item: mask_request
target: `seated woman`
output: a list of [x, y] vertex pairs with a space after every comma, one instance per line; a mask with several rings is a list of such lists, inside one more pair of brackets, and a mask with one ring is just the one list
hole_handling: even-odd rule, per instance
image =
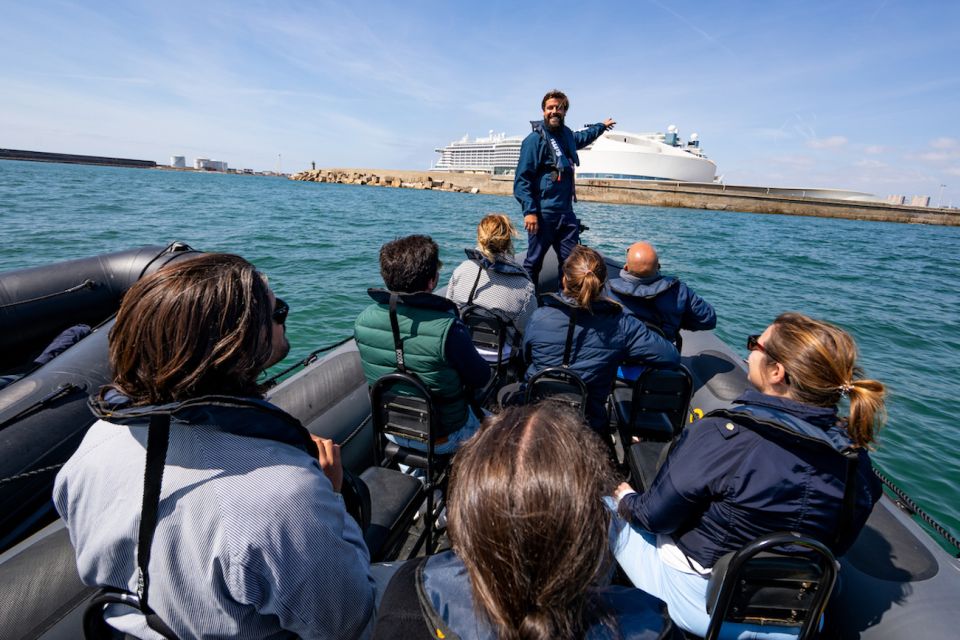
[[538, 638], [622, 638], [626, 640], [669, 637], [670, 626], [660, 601], [634, 588], [597, 586], [612, 568], [608, 532], [612, 514], [603, 504], [603, 496], [615, 483], [603, 445], [571, 414], [547, 402], [533, 407], [511, 408], [485, 420], [480, 432], [462, 446], [451, 465], [448, 532], [453, 550], [404, 564], [393, 577], [381, 601], [374, 636], [378, 640], [456, 637], [464, 640]]
[[367, 549], [357, 523], [347, 514], [339, 492], [343, 475], [338, 445], [310, 434], [297, 419], [263, 399], [256, 377], [289, 351], [284, 325], [289, 307], [272, 293], [263, 275], [240, 256], [209, 254], [170, 264], [137, 282], [125, 295], [109, 337], [109, 360], [114, 380], [89, 402], [99, 420], [88, 430], [79, 447], [57, 475], [53, 493], [56, 509], [65, 521], [76, 552], [78, 573], [85, 584], [134, 593], [142, 586], [141, 607], [112, 604], [105, 609], [108, 624], [135, 637], [158, 637], [153, 631], [165, 624], [178, 638], [358, 637], [372, 617], [375, 591]]
[[[535, 286], [522, 265], [515, 260], [512, 240], [517, 234], [508, 216], [501, 214], [489, 214], [482, 219], [477, 228], [477, 248], [464, 250], [468, 258], [458, 266], [450, 277], [445, 296], [462, 308], [472, 303], [499, 313], [504, 320], [508, 321], [508, 337], [503, 355], [509, 358], [509, 349], [519, 344], [519, 338], [537, 305]], [[483, 354], [489, 359], [492, 354]]]
[[[679, 355], [674, 345], [648, 329], [644, 323], [633, 316], [625, 313], [619, 304], [601, 296], [607, 272], [602, 256], [594, 250], [578, 244], [564, 263], [561, 283], [562, 293], [543, 296], [543, 306], [535, 311], [523, 339], [524, 357], [529, 364], [526, 374], [527, 379], [546, 367], [559, 366], [566, 361], [571, 369], [583, 379], [588, 388], [587, 419], [590, 426], [601, 433], [605, 433], [608, 422], [606, 402], [619, 365], [625, 361], [642, 364], [673, 365], [679, 363]], [[573, 331], [568, 342], [568, 329], [572, 322]]]
[[[619, 523], [615, 556], [634, 585], [667, 601], [671, 617], [680, 627], [703, 636], [710, 621], [705, 607], [708, 575], [718, 559], [762, 535], [776, 531], [794, 531], [824, 543], [837, 555], [843, 554], [856, 538], [882, 491], [866, 451], [882, 421], [884, 385], [864, 378], [856, 364], [857, 348], [851, 336], [835, 326], [794, 313], [784, 313], [760, 335], [747, 338], [749, 379], [757, 389], [745, 391], [731, 411], [695, 422], [681, 436], [650, 488], [639, 495], [626, 483], [617, 488], [618, 511], [628, 524]], [[725, 623], [720, 637], [795, 638], [798, 629]], [[839, 452], [852, 449], [856, 454], [854, 509], [842, 509], [848, 460]], [[850, 399], [850, 418], [838, 417], [838, 404], [844, 396]]]

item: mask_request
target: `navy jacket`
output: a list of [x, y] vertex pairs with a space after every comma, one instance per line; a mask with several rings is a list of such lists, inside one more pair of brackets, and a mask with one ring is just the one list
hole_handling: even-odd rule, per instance
[[[573, 212], [572, 203], [574, 196], [574, 171], [572, 166], [565, 171], [559, 169], [550, 145], [536, 129], [526, 137], [521, 146], [520, 155], [515, 174], [514, 194], [521, 206], [522, 215], [547, 215], [558, 216]], [[565, 126], [559, 132], [551, 132], [572, 165], [579, 165], [579, 159], [576, 152], [596, 140], [606, 129], [605, 124], [597, 123], [575, 133]], [[540, 126], [547, 127], [541, 121]]]
[[[464, 640], [495, 640], [498, 636], [487, 621], [476, 613], [468, 574], [461, 560], [451, 550], [429, 558], [424, 566], [421, 585], [423, 597], [420, 604], [428, 603], [434, 613], [448, 629]], [[668, 625], [661, 601], [638, 589], [616, 586], [595, 588], [592, 593], [599, 601], [603, 610], [609, 613], [617, 627], [617, 635], [599, 622], [589, 629], [586, 638], [593, 640], [619, 638], [626, 640], [657, 639], [663, 637]]]
[[[601, 298], [593, 303], [592, 312], [578, 307], [570, 357], [570, 369], [582, 377], [588, 388], [587, 420], [592, 428], [603, 431], [607, 423], [606, 399], [610, 392], [617, 368], [623, 362], [659, 365], [674, 365], [679, 363], [679, 354], [674, 346], [648, 329], [641, 321], [623, 311], [617, 303]], [[542, 297], [543, 306], [536, 310], [527, 326], [523, 342], [525, 361], [529, 364], [526, 374], [527, 379], [542, 369], [562, 365], [569, 318], [577, 303], [561, 295], [552, 294]]]
[[[646, 494], [629, 494], [622, 499], [618, 511], [640, 527], [654, 534], [670, 534], [682, 551], [705, 567], [712, 567], [721, 556], [766, 533], [788, 530], [808, 535], [828, 545], [839, 556], [851, 546], [883, 490], [873, 471], [867, 451], [859, 450], [856, 503], [847, 533], [835, 542], [843, 497], [846, 460], [840, 453], [824, 444], [815, 444], [779, 430], [747, 428], [725, 417], [707, 417], [688, 426]], [[784, 425], [798, 418], [811, 430], [818, 429], [835, 441], [850, 443], [834, 409], [813, 406], [748, 390], [735, 403], [782, 417]]]
[[623, 305], [625, 309], [646, 323], [655, 325], [661, 329], [668, 340], [674, 341], [680, 329], [696, 331], [714, 329], [716, 325], [716, 314], [711, 305], [704, 300], [677, 278], [670, 276], [662, 276], [659, 272], [654, 276], [642, 277], [631, 274], [625, 270], [621, 270], [618, 278], [611, 279], [607, 285], [607, 292], [610, 297]]

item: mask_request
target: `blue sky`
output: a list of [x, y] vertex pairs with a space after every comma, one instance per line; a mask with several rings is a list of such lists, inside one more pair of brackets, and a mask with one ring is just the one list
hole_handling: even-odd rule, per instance
[[316, 166], [426, 169], [437, 157], [433, 150], [465, 135], [485, 135], [488, 130], [525, 135], [547, 88], [560, 87], [572, 98], [568, 124], [577, 125], [613, 117], [626, 132], [660, 131], [675, 123], [684, 135], [696, 131], [728, 184], [848, 188], [879, 194], [928, 194], [936, 201], [943, 183], [943, 202], [960, 206], [960, 2], [888, 1], [862, 2], [680, 2], [637, 0], [630, 2], [380, 2], [270, 1], [61, 2], [0, 0], [0, 147], [145, 158], [167, 163], [172, 154], [226, 160], [231, 166], [275, 170], [280, 154], [285, 172]]

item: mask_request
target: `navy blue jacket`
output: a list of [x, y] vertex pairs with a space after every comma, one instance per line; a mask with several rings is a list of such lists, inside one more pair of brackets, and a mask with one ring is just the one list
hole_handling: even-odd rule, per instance
[[[452, 550], [428, 558], [422, 574], [422, 593], [434, 612], [450, 630], [463, 640], [494, 640], [498, 637], [494, 630], [484, 618], [476, 613], [468, 574], [462, 562]], [[610, 614], [622, 640], [661, 639], [667, 625], [661, 601], [639, 589], [611, 586], [592, 590], [603, 609]], [[595, 640], [619, 637], [601, 623], [597, 623], [588, 631], [586, 638]]]
[[[587, 420], [592, 428], [603, 431], [607, 423], [606, 399], [610, 392], [617, 368], [623, 362], [660, 365], [674, 365], [679, 363], [679, 354], [674, 346], [648, 329], [641, 321], [623, 311], [619, 304], [602, 298], [593, 303], [591, 311], [577, 307], [577, 322], [574, 330], [569, 368], [582, 377], [588, 388]], [[526, 374], [527, 379], [542, 369], [562, 364], [570, 315], [576, 306], [575, 302], [561, 295], [551, 294], [542, 298], [543, 305], [533, 313], [524, 335], [523, 346], [525, 361], [529, 364]]]
[[[856, 503], [849, 527], [839, 541], [835, 541], [840, 517], [847, 460], [834, 449], [773, 428], [747, 428], [724, 417], [707, 417], [688, 426], [647, 492], [623, 496], [618, 511], [647, 532], [671, 535], [682, 551], [705, 567], [712, 567], [721, 556], [766, 533], [788, 530], [808, 535], [828, 545], [839, 556], [849, 549], [883, 491], [865, 450], [859, 449]], [[781, 416], [783, 426], [798, 418], [811, 430], [816, 430], [835, 441], [850, 443], [834, 409], [814, 406], [749, 390], [734, 402], [744, 407]]]
[[622, 304], [627, 311], [646, 323], [655, 325], [661, 329], [668, 340], [674, 341], [680, 329], [696, 331], [714, 329], [716, 325], [716, 314], [711, 305], [704, 300], [677, 278], [670, 276], [662, 276], [659, 272], [654, 276], [642, 277], [631, 274], [625, 270], [621, 270], [618, 278], [611, 279], [607, 285], [607, 294], [613, 299]]
[[[564, 171], [559, 170], [551, 145], [535, 130], [525, 138], [521, 146], [520, 155], [515, 174], [514, 194], [521, 206], [522, 215], [547, 215], [558, 216], [573, 212], [572, 203], [574, 195], [574, 173], [573, 166]], [[605, 124], [597, 123], [583, 130], [574, 132], [564, 125], [559, 132], [551, 132], [572, 165], [579, 165], [579, 160], [576, 150], [581, 149], [596, 140], [606, 129]], [[546, 123], [537, 123], [544, 127]]]

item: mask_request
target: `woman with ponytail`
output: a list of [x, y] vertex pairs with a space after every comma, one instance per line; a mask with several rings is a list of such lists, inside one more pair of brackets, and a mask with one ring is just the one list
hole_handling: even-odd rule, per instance
[[[754, 387], [735, 400], [733, 409], [714, 412], [685, 429], [650, 488], [639, 495], [625, 482], [615, 491], [620, 517], [615, 555], [634, 585], [666, 601], [674, 622], [695, 635], [705, 635], [709, 622], [705, 604], [709, 573], [720, 558], [760, 536], [774, 531], [793, 531], [824, 543], [839, 557], [851, 547], [882, 492], [867, 452], [884, 420], [884, 384], [865, 378], [857, 362], [857, 348], [851, 336], [836, 326], [795, 313], [782, 313], [762, 334], [748, 336], [748, 378]], [[724, 623], [720, 638], [793, 638], [800, 628]], [[839, 406], [849, 400], [849, 417], [840, 417]]]
[[[608, 423], [606, 403], [618, 366], [622, 363], [673, 365], [679, 362], [679, 354], [672, 344], [649, 330], [643, 322], [624, 312], [618, 303], [601, 296], [608, 271], [602, 256], [594, 250], [578, 244], [564, 263], [561, 282], [562, 293], [543, 296], [541, 307], [535, 311], [528, 325], [523, 342], [525, 360], [528, 364], [527, 379], [546, 367], [566, 365], [583, 378], [588, 388], [587, 419], [590, 426], [599, 433], [605, 433]], [[571, 340], [566, 339], [572, 323]]]
[[545, 640], [560, 639], [629, 640], [673, 638], [672, 628], [659, 600], [634, 588], [600, 585], [611, 572], [613, 560], [609, 548], [609, 529], [613, 516], [603, 501], [616, 484], [605, 448], [575, 416], [548, 402], [530, 407], [510, 408], [486, 419], [479, 432], [460, 448], [452, 463], [448, 505], [448, 533], [453, 550], [403, 564], [386, 588], [378, 613], [374, 640], [445, 638], [468, 640]]

